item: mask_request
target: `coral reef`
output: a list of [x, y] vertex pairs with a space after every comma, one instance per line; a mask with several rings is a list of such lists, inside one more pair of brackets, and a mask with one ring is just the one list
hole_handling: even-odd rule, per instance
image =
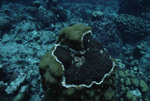
[[122, 0], [121, 4], [120, 2], [120, 7], [118, 11], [119, 14], [128, 14], [136, 16], [146, 16], [149, 12], [150, 14], [150, 1], [148, 0], [133, 0], [135, 1], [127, 0]]
[[[80, 24], [76, 24], [69, 27], [64, 28], [61, 32], [60, 30], [60, 35], [57, 41], [57, 43], [42, 59], [39, 65], [39, 68], [41, 76], [43, 88], [45, 90], [46, 94], [45, 99], [48, 100], [58, 100], [58, 101], [62, 99], [66, 101], [69, 99], [74, 98], [74, 101], [81, 100], [91, 101], [89, 100], [92, 99], [100, 99], [100, 97], [105, 100], [110, 100], [114, 99], [115, 92], [111, 87], [115, 78], [114, 70], [115, 64], [114, 60], [109, 56], [107, 52], [99, 42], [95, 41], [92, 37], [91, 27], [89, 27], [85, 25]], [[95, 91], [98, 87], [100, 91], [101, 92], [97, 94], [100, 96], [96, 96], [96, 91], [94, 95], [92, 93], [95, 88]], [[91, 93], [90, 96], [87, 92]], [[107, 90], [111, 90], [108, 93]], [[100, 90], [103, 89], [102, 91]], [[60, 95], [62, 96], [57, 96]], [[95, 100], [98, 101], [100, 100]]]
[[[150, 57], [150, 17], [149, 10], [145, 8], [149, 8], [149, 4], [143, 2], [150, 0], [100, 0], [98, 1], [84, 0], [13, 0], [1, 0], [0, 3], [0, 90], [0, 101], [10, 101], [14, 100], [31, 101], [41, 101], [45, 98], [51, 99], [50, 101], [56, 100], [63, 101], [73, 100], [92, 101], [149, 101], [150, 99]], [[99, 84], [102, 78], [103, 73], [98, 71], [102, 71], [98, 65], [102, 66], [102, 62], [107, 62], [102, 59], [106, 58], [108, 64], [106, 66], [109, 71], [110, 69], [112, 60], [108, 58], [110, 53], [112, 57], [117, 58], [116, 61], [115, 75], [113, 71], [110, 75], [105, 78], [101, 84]], [[119, 12], [123, 6], [119, 8], [120, 1], [134, 2], [127, 6], [124, 13]], [[47, 59], [44, 63], [47, 70], [39, 71], [39, 61], [44, 54], [43, 59]], [[66, 71], [57, 68], [61, 63], [57, 61], [56, 65], [56, 58], [61, 61]], [[85, 87], [67, 87], [71, 85], [82, 86], [81, 82], [87, 86]], [[87, 30], [81, 30], [85, 25], [87, 26]], [[78, 27], [73, 25], [76, 23], [83, 23], [78, 25]], [[58, 33], [61, 29], [67, 27], [67, 28]], [[90, 34], [83, 35], [86, 31]], [[56, 67], [54, 68], [48, 68], [48, 66]], [[44, 75], [41, 79], [40, 73]], [[85, 41], [88, 39], [92, 41], [89, 42]], [[90, 87], [92, 80], [94, 81]], [[64, 87], [62, 83], [67, 86]], [[92, 30], [92, 35], [91, 32], [88, 30]], [[136, 9], [135, 7], [141, 7]], [[73, 34], [74, 32], [79, 34]], [[104, 49], [108, 49], [108, 52]], [[87, 67], [87, 71], [84, 67]], [[95, 66], [95, 69], [91, 68]], [[67, 79], [63, 79], [64, 76]], [[42, 78], [42, 84], [40, 81]], [[73, 30], [71, 33], [70, 29]], [[48, 53], [44, 56], [47, 51]], [[145, 9], [146, 11], [142, 12]]]
[[143, 19], [139, 17], [136, 17], [132, 15], [124, 14], [120, 14], [122, 15], [118, 15], [114, 20], [115, 23], [118, 29], [121, 33], [122, 39], [123, 37], [124, 42], [132, 42], [134, 39], [134, 43], [136, 40], [140, 40], [144, 37], [149, 33], [150, 21]]
[[93, 32], [93, 34], [98, 41], [103, 43], [104, 47], [107, 48], [108, 52], [114, 57], [120, 58], [118, 57], [122, 54], [121, 49], [123, 45], [123, 41], [121, 39], [119, 35], [120, 34], [118, 30], [117, 29], [116, 25], [110, 20], [106, 18], [103, 19], [99, 20], [98, 20], [90, 23], [91, 27], [92, 26], [94, 34]]
[[[142, 76], [143, 75], [138, 73], [138, 72], [131, 69], [132, 70], [129, 70], [125, 68], [120, 67], [123, 65], [119, 65], [117, 64], [117, 68], [118, 67], [116, 71], [117, 72], [116, 75], [117, 73], [116, 83], [121, 85], [122, 86], [118, 86], [117, 91], [118, 93], [119, 91], [119, 95], [118, 96], [121, 101], [127, 101], [125, 100], [133, 101], [142, 100], [147, 101], [150, 99], [148, 98], [149, 94], [148, 96], [149, 91], [148, 82], [145, 82], [147, 81], [143, 79], [145, 78], [141, 78]], [[120, 60], [116, 59], [117, 63], [119, 60], [121, 62]]]

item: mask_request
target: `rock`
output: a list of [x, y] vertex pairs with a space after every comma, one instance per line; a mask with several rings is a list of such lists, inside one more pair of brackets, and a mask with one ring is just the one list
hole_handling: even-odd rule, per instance
[[130, 75], [129, 70], [125, 70], [124, 72], [126, 77], [128, 77]]
[[55, 14], [56, 16], [57, 14], [57, 18], [60, 22], [65, 21], [66, 21], [68, 17], [67, 12], [63, 7], [58, 7], [60, 8], [56, 8], [58, 9], [57, 12], [53, 11]]
[[129, 91], [125, 94], [127, 95], [125, 96], [127, 100], [131, 101], [131, 100], [134, 95]]
[[111, 101], [115, 94], [115, 93], [112, 89], [108, 89], [104, 94], [104, 97], [105, 101]]
[[133, 70], [130, 70], [130, 74], [129, 77], [133, 78], [137, 77], [136, 76]]
[[130, 65], [133, 66], [133, 67], [138, 65], [139, 64], [138, 60], [134, 59], [136, 60], [131, 61]]
[[133, 69], [133, 71], [137, 72], [138, 71], [138, 67], [135, 66]]
[[35, 17], [37, 13], [37, 8], [35, 7], [28, 7], [24, 9], [27, 10], [25, 11], [31, 15], [31, 16]]
[[93, 21], [102, 19], [104, 16], [104, 14], [100, 11], [95, 11], [92, 13], [92, 17], [91, 20]]
[[117, 29], [115, 24], [110, 20], [106, 18], [102, 20], [99, 20], [91, 22], [91, 24], [89, 25], [91, 25], [93, 29], [92, 29], [94, 32], [95, 38], [99, 41], [103, 43], [105, 47], [113, 57], [117, 58], [121, 57], [121, 55], [122, 51], [121, 53], [122, 46], [122, 42], [123, 44], [121, 37], [120, 39], [119, 33]]
[[124, 84], [125, 80], [124, 78], [121, 78], [120, 81], [121, 84]]
[[117, 66], [122, 69], [125, 68], [125, 63], [124, 65], [120, 59], [115, 59], [117, 63]]
[[149, 88], [145, 81], [141, 79], [139, 82], [139, 86], [141, 90], [142, 93], [146, 92], [146, 90], [147, 92]]
[[117, 11], [118, 11], [118, 14], [130, 14], [138, 17], [141, 16], [145, 16], [143, 17], [148, 16], [146, 15], [150, 13], [148, 13], [149, 11], [150, 4], [149, 1], [145, 0], [134, 0], [136, 1], [129, 0], [125, 1], [127, 0], [124, 1], [124, 0], [120, 3], [120, 6]]
[[121, 37], [122, 37], [125, 43], [132, 42], [133, 42], [134, 39], [134, 42], [138, 41], [145, 37], [147, 33], [147, 29], [148, 31], [150, 26], [150, 21], [148, 20], [146, 20], [142, 18], [133, 16], [134, 15], [123, 14], [119, 14], [121, 15], [117, 15], [119, 16], [115, 18], [114, 21], [118, 29], [121, 33]]
[[100, 101], [100, 96], [95, 96], [95, 97], [94, 101]]
[[37, 0], [35, 0], [33, 3], [33, 5], [37, 8], [39, 8], [41, 4], [41, 2]]
[[139, 83], [138, 79], [136, 78], [131, 78], [131, 84], [132, 82], [133, 86], [138, 87]]
[[6, 19], [5, 17], [1, 16], [0, 19], [0, 30], [4, 31], [9, 30], [9, 29], [11, 26], [10, 20]]
[[140, 64], [141, 68], [143, 68], [144, 70], [144, 68], [149, 71], [150, 69], [150, 61], [149, 63], [150, 57], [150, 49], [149, 47], [147, 54], [144, 55], [140, 60]]
[[67, 91], [67, 95], [72, 95], [75, 91], [75, 89], [73, 88], [69, 88]]
[[133, 96], [131, 101], [137, 101], [137, 98], [134, 96]]
[[9, 84], [2, 82], [4, 81], [0, 81], [0, 88], [4, 87], [4, 88]]
[[[23, 33], [29, 33], [30, 31], [34, 31], [36, 28], [36, 24], [32, 21], [27, 21], [25, 20], [21, 22], [16, 25], [15, 30], [17, 34], [20, 33], [18, 34]], [[30, 37], [31, 37], [31, 36], [30, 35]]]
[[36, 16], [39, 22], [40, 21], [43, 25], [44, 27], [48, 27], [53, 23], [56, 21], [56, 17], [55, 14], [51, 11], [45, 10], [47, 9], [42, 6], [40, 6], [38, 10], [37, 16]]
[[121, 77], [125, 77], [125, 76], [124, 72], [120, 70], [118, 73], [119, 76]]
[[38, 94], [35, 94], [31, 96], [30, 101], [42, 101], [42, 100]]
[[4, 34], [2, 39], [2, 43], [6, 43], [6, 42], [10, 41], [10, 36], [8, 34]]
[[21, 44], [22, 44], [22, 42], [21, 38], [17, 37], [16, 36], [15, 41], [16, 43]]
[[21, 92], [22, 94], [28, 91], [29, 87], [29, 85], [24, 85], [26, 86], [22, 86], [20, 90], [20, 94]]
[[47, 0], [46, 3], [47, 9], [55, 9], [53, 8], [57, 7], [58, 1], [56, 0]]
[[124, 100], [121, 96], [120, 101], [124, 101]]
[[26, 76], [27, 75], [23, 73], [19, 75], [18, 75], [17, 79], [16, 79], [9, 84], [11, 85], [7, 86], [7, 88], [5, 90], [7, 94], [13, 94], [17, 89], [18, 91], [18, 89], [25, 80]]
[[135, 96], [137, 97], [142, 96], [141, 92], [137, 89], [133, 90], [130, 92]]
[[3, 66], [3, 64], [0, 64], [0, 70]]
[[150, 101], [150, 99], [147, 95], [146, 98], [145, 96], [143, 101]]
[[127, 91], [126, 90], [125, 86], [121, 85], [121, 91], [123, 92]]
[[131, 82], [129, 78], [126, 78], [125, 84], [128, 86], [132, 85], [131, 84]]
[[145, 55], [146, 54], [148, 50], [148, 45], [147, 47], [146, 43], [139, 43], [141, 44], [137, 45], [134, 51], [134, 56], [138, 59]]
[[19, 93], [14, 99], [13, 101], [23, 101], [25, 97], [24, 94]]
[[94, 97], [95, 93], [94, 91], [90, 91], [89, 93], [89, 97], [92, 97], [90, 98]]

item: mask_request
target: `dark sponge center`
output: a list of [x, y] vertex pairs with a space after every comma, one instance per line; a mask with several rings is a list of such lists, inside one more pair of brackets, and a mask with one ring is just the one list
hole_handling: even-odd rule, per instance
[[83, 51], [79, 51], [73, 50], [67, 47], [62, 46], [58, 46], [55, 51], [54, 53], [57, 57], [63, 64], [65, 69], [64, 75], [66, 79], [66, 84], [72, 84], [77, 85], [84, 84], [88, 85], [92, 83], [92, 81], [100, 82], [104, 76], [105, 74], [110, 72], [112, 68], [112, 60], [111, 60], [109, 55], [108, 54], [104, 49], [101, 44], [92, 38], [91, 34], [88, 34], [84, 36], [83, 45], [84, 43], [84, 49]]

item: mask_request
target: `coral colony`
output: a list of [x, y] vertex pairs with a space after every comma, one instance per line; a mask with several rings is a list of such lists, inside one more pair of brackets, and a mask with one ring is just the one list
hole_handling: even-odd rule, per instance
[[[52, 88], [54, 90], [56, 89], [52, 87], [54, 84], [58, 91], [52, 95], [54, 96], [58, 96], [58, 93], [62, 93], [60, 94], [62, 95], [64, 91], [69, 89], [71, 88], [75, 90], [73, 94], [72, 94], [76, 99], [77, 95], [79, 100], [88, 100], [86, 99], [87, 98], [83, 99], [76, 93], [81, 91], [77, 89], [80, 87], [82, 88], [81, 92], [85, 92], [84, 89], [88, 88], [94, 90], [94, 85], [101, 85], [104, 81], [106, 77], [107, 79], [111, 75], [114, 70], [115, 64], [114, 60], [109, 56], [107, 51], [103, 48], [102, 44], [93, 39], [92, 34], [91, 27], [81, 24], [76, 24], [69, 27], [64, 28], [60, 33], [59, 37], [56, 44], [53, 46], [52, 50], [45, 55], [42, 59], [40, 63], [40, 73], [42, 77], [42, 83], [44, 88], [48, 94], [51, 93]], [[58, 76], [59, 75], [55, 75], [57, 71], [61, 71], [62, 74]], [[51, 94], [46, 96], [51, 97], [48, 99], [52, 99]], [[64, 95], [64, 99], [66, 97], [67, 100], [67, 96], [65, 93]], [[52, 77], [55, 80], [51, 81]], [[82, 96], [89, 96], [86, 94]], [[59, 77], [61, 79], [56, 79]]]

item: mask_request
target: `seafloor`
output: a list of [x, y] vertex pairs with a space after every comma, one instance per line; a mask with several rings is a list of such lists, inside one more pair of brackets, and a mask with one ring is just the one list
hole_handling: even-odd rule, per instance
[[[111, 101], [112, 96], [115, 96], [116, 101], [149, 101], [150, 99], [150, 43], [150, 11], [148, 12], [143, 16], [139, 14], [131, 13], [123, 11], [117, 12], [121, 8], [119, 0], [101, 0], [95, 1], [81, 0], [46, 0], [37, 1], [31, 0], [1, 0], [0, 3], [0, 101], [15, 101], [43, 101], [44, 93], [40, 79], [39, 68], [39, 64], [40, 60], [45, 53], [50, 50], [56, 41], [60, 30], [65, 27], [77, 23], [81, 23], [92, 27], [93, 34], [94, 38], [103, 44], [103, 45], [108, 51], [111, 56], [115, 58], [117, 64], [116, 73], [116, 80], [114, 81], [116, 85], [116, 90], [111, 93], [107, 92], [103, 99], [98, 101]], [[17, 98], [19, 94], [22, 98]], [[95, 99], [90, 101], [96, 101]]]

